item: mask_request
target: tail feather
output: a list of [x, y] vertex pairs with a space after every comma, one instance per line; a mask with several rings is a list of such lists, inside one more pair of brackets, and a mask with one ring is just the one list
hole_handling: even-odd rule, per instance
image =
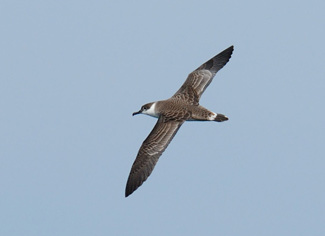
[[217, 115], [214, 120], [214, 121], [221, 122], [229, 120], [228, 119], [228, 117], [222, 114], [217, 114]]

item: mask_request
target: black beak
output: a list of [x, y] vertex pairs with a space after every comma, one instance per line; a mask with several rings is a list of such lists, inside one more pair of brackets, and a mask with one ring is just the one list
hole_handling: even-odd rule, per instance
[[137, 112], [135, 112], [131, 115], [133, 116], [139, 114], [141, 114], [142, 111], [141, 110]]

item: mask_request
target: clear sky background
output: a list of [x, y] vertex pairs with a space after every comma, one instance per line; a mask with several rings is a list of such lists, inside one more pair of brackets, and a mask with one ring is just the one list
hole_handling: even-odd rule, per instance
[[[229, 236], [250, 235], [325, 235], [325, 123], [325, 24], [325, 1], [213, 1], [54, 1], [10, 1], [0, 2], [0, 225], [0, 235], [65, 235], [225, 235]], [[201, 99], [201, 104], [213, 111], [228, 115], [229, 121], [221, 123], [209, 122], [190, 122], [184, 124], [158, 163], [153, 173], [145, 183], [128, 198], [124, 197], [125, 184], [132, 164], [140, 146], [151, 130], [157, 120], [147, 116], [130, 116], [145, 103], [168, 98], [180, 87], [189, 73], [210, 58], [231, 45], [235, 48], [231, 60], [217, 75]]]

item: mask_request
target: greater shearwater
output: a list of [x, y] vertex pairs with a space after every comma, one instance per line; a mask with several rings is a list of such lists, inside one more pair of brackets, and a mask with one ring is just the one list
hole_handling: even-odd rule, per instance
[[199, 101], [201, 96], [216, 74], [229, 60], [233, 51], [233, 45], [212, 58], [192, 72], [178, 91], [170, 99], [153, 102], [143, 105], [139, 111], [132, 114], [144, 114], [158, 118], [158, 121], [149, 135], [144, 141], [132, 166], [127, 182], [125, 193], [126, 197], [133, 193], [149, 176], [152, 172], [159, 158], [165, 150], [181, 126], [186, 121], [214, 121], [221, 122], [229, 119], [225, 115], [213, 112], [199, 105]]

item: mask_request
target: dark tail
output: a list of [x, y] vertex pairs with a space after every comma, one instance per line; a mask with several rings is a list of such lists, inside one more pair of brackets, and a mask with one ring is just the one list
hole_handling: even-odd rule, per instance
[[222, 114], [217, 114], [216, 118], [213, 120], [219, 122], [227, 121], [228, 119], [228, 117]]

